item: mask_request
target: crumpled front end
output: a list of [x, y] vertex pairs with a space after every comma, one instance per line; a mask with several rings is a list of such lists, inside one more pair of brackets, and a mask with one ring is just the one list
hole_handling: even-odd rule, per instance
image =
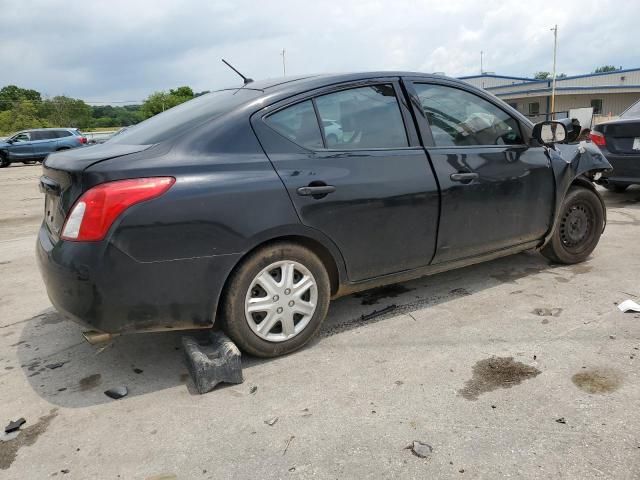
[[[593, 184], [603, 172], [610, 172], [613, 168], [597, 146], [589, 142], [583, 141], [579, 143], [565, 144], [555, 144], [553, 148], [547, 148], [556, 184], [556, 195], [554, 213], [554, 218], [557, 222], [566, 195], [571, 185], [577, 183], [592, 189], [598, 196], [602, 204], [605, 215], [605, 226], [606, 224], [606, 210], [604, 201]], [[548, 242], [555, 228], [555, 221], [554, 226], [548, 233], [542, 246]]]

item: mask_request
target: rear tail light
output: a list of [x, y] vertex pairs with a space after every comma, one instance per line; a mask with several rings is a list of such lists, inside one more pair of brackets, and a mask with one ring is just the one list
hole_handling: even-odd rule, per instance
[[87, 138], [82, 136], [78, 137], [79, 142], [82, 144], [86, 144], [87, 142]]
[[150, 177], [124, 180], [109, 182], [95, 186], [83, 194], [74, 205], [64, 224], [61, 237], [65, 240], [78, 241], [98, 241], [103, 239], [111, 226], [118, 216], [128, 208], [138, 203], [158, 197], [166, 192], [175, 182], [175, 177]]
[[590, 134], [590, 138], [593, 143], [599, 146], [606, 146], [606, 140], [604, 134], [600, 132], [591, 130]]

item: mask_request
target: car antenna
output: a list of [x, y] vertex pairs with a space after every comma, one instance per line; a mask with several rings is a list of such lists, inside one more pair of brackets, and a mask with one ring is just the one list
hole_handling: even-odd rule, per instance
[[253, 80], [253, 79], [246, 77], [228, 62], [224, 59], [221, 59], [223, 63], [224, 63], [236, 73], [243, 79], [244, 85], [246, 85], [254, 81]]

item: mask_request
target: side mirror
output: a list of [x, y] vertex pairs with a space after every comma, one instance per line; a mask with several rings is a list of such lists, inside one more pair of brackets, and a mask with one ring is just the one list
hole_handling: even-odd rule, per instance
[[541, 144], [546, 145], [551, 145], [557, 143], [565, 143], [569, 140], [570, 132], [573, 132], [573, 126], [570, 120], [566, 119], [558, 121], [545, 121], [535, 124], [531, 135]]
[[12, 144], [16, 141], [12, 139], [8, 139], [7, 141], [6, 139], [6, 143]]

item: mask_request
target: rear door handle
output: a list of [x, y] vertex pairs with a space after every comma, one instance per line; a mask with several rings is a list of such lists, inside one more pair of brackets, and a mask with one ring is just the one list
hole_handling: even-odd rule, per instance
[[307, 186], [298, 188], [297, 191], [298, 195], [305, 196], [324, 196], [328, 194], [336, 191], [336, 187], [329, 185], [323, 185], [321, 186]]
[[467, 172], [463, 173], [455, 173], [450, 175], [450, 179], [453, 181], [460, 182], [469, 182], [473, 180], [475, 180], [479, 178], [479, 174], [474, 172]]

